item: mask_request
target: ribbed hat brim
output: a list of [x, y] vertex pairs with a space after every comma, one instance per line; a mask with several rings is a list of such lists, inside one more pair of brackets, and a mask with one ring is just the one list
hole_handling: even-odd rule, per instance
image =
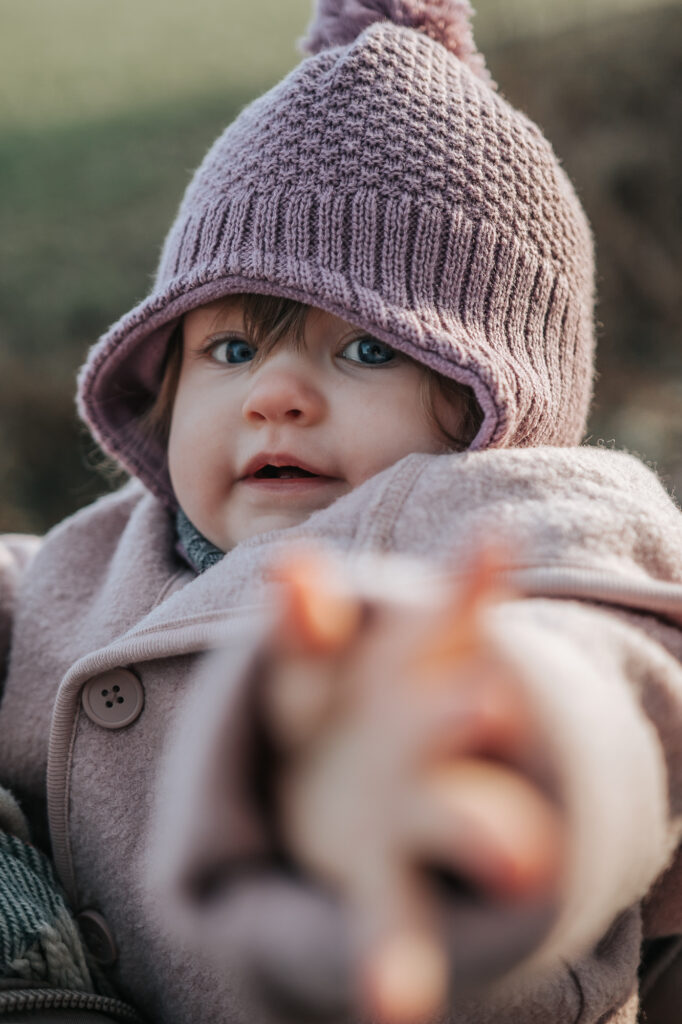
[[[226, 295], [249, 292], [290, 297], [347, 318], [351, 309], [353, 322], [439, 372], [472, 387], [484, 413], [484, 422], [472, 448], [524, 443], [525, 436], [537, 443], [572, 443], [579, 438], [555, 436], [565, 416], [574, 421], [577, 410], [561, 409], [566, 377], [558, 365], [556, 379], [564, 384], [553, 393], [550, 378], [532, 363], [535, 349], [560, 352], [557, 335], [563, 334], [566, 364], [573, 366], [575, 350], [565, 339], [571, 335], [566, 316], [574, 317], [573, 335], [580, 329], [580, 313], [571, 306], [569, 286], [548, 263], [529, 256], [514, 240], [500, 239], [489, 223], [472, 224], [458, 211], [453, 215], [402, 201], [393, 208], [382, 206], [382, 230], [374, 235], [377, 206], [369, 189], [362, 194], [330, 197], [343, 240], [343, 260], [334, 265], [334, 246], [315, 252], [312, 241], [305, 258], [268, 249], [268, 236], [259, 228], [266, 205], [268, 217], [309, 224], [312, 215], [325, 216], [314, 196], [247, 196], [219, 214], [224, 229], [234, 232], [228, 245], [215, 229], [214, 258], [198, 266], [179, 264], [170, 283], [127, 314], [93, 348], [79, 379], [79, 411], [101, 446], [164, 501], [173, 502], [164, 453], [139, 438], [134, 425], [158, 392], [164, 349], [173, 324], [187, 311]], [[188, 254], [211, 227], [205, 216], [199, 221], [188, 220], [180, 252]], [[384, 253], [372, 252], [371, 235], [387, 239]], [[582, 371], [588, 378], [592, 368], [588, 358]], [[364, 255], [354, 267], [352, 256], [359, 251]], [[537, 430], [544, 419], [547, 426], [540, 437]], [[324, 240], [335, 237], [331, 225]], [[371, 237], [353, 239], [353, 231]], [[509, 250], [500, 260], [501, 245]], [[522, 396], [533, 399], [521, 407]], [[518, 388], [519, 378], [529, 387]]]

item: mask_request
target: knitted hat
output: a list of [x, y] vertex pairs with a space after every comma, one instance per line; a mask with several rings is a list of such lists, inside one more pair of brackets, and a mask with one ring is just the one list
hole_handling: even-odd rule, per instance
[[113, 326], [92, 349], [79, 378], [79, 411], [102, 447], [169, 504], [174, 503], [163, 450], [141, 444], [135, 422], [157, 394], [164, 350], [175, 322], [186, 311], [225, 295], [246, 291], [290, 297], [337, 314], [439, 372], [472, 387], [485, 416], [472, 447], [577, 443], [582, 435], [591, 392], [593, 344], [593, 260], [590, 230], [577, 197], [540, 129], [498, 95], [471, 38], [468, 0], [320, 0], [305, 46], [313, 54], [270, 91], [247, 107], [216, 141], [192, 179], [166, 241], [152, 294]]

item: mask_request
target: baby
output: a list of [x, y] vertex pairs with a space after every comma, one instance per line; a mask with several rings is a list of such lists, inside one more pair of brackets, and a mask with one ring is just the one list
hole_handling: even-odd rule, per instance
[[421, 1020], [627, 1024], [638, 1018], [640, 945], [679, 934], [682, 925], [678, 848], [682, 806], [682, 521], [653, 474], [629, 456], [580, 446], [592, 388], [594, 274], [590, 231], [575, 193], [539, 130], [498, 95], [473, 42], [465, 0], [321, 0], [305, 45], [311, 56], [228, 127], [197, 170], [166, 241], [154, 291], [95, 345], [79, 378], [79, 410], [99, 443], [133, 477], [128, 485], [56, 527], [35, 551], [15, 537], [2, 547], [0, 606], [9, 651], [0, 716], [0, 781], [36, 812], [46, 802], [54, 866], [96, 961], [119, 992], [153, 1022], [352, 1020], [367, 1014], [393, 1022]]

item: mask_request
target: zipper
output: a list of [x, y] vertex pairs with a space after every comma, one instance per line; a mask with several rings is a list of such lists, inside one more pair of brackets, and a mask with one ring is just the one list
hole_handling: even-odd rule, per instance
[[99, 1013], [107, 1016], [111, 1019], [129, 1024], [143, 1024], [143, 1018], [131, 1007], [115, 998], [70, 990], [49, 988], [21, 988], [0, 991], [0, 1018], [16, 1013], [57, 1010], [72, 1010]]

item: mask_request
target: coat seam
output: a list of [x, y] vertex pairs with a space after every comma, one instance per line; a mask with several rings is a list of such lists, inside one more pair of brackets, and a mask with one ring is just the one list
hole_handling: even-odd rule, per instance
[[586, 1004], [585, 995], [577, 972], [571, 964], [565, 961], [565, 965], [569, 976], [573, 982], [578, 996], [579, 1004], [577, 1015], [572, 1024], [580, 1024], [585, 1012]]
[[[355, 547], [361, 547], [372, 541], [378, 543], [382, 552], [386, 549], [394, 528], [396, 519], [402, 510], [409, 494], [424, 471], [424, 467], [420, 460], [409, 459], [396, 478], [390, 478], [367, 510], [364, 520], [355, 533]], [[386, 514], [386, 506], [391, 511]]]
[[[256, 611], [262, 611], [266, 605], [264, 601], [260, 604], [248, 605], [236, 605], [210, 613], [202, 613], [182, 619], [178, 619], [172, 622], [152, 625], [128, 634], [118, 638], [118, 642], [123, 642], [158, 633], [166, 630], [169, 632], [189, 626], [205, 623], [213, 623], [222, 620], [228, 621], [237, 615], [246, 616]], [[117, 642], [112, 640], [112, 644]]]
[[163, 601], [175, 582], [185, 574], [186, 569], [182, 568], [169, 577], [163, 585], [151, 607], [150, 611], [156, 609]]

